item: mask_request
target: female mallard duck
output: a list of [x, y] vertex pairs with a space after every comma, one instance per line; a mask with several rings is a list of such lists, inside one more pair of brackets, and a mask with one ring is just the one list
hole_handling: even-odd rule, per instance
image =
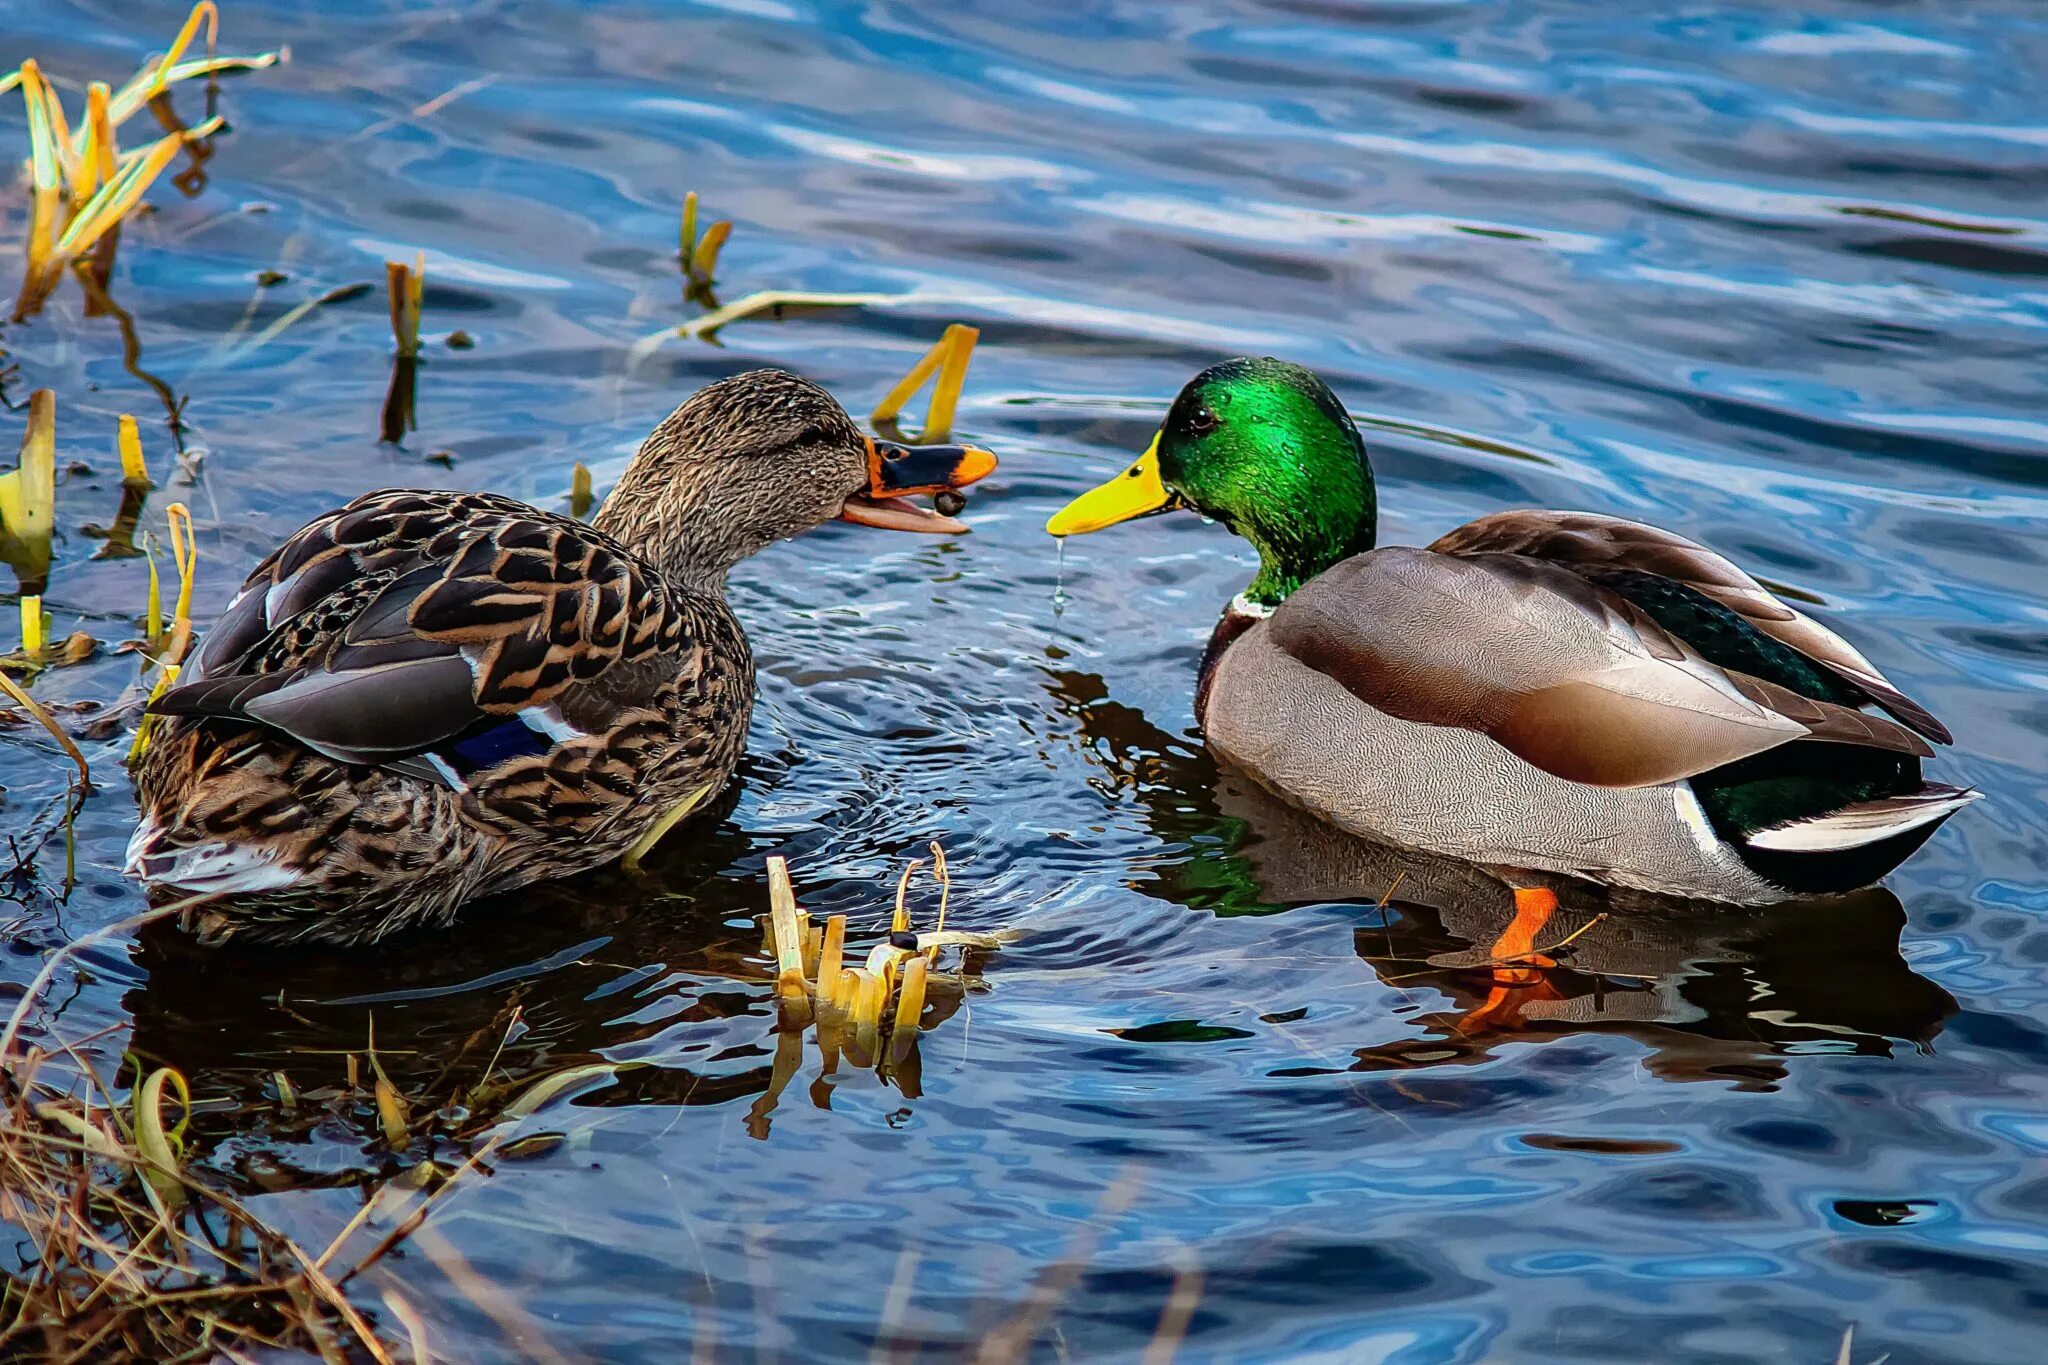
[[1976, 793], [1922, 780], [1919, 761], [1950, 734], [1839, 636], [1791, 608], [1720, 554], [1656, 528], [1597, 514], [1530, 510], [1490, 514], [1422, 548], [1376, 547], [1376, 495], [1358, 429], [1328, 388], [1308, 370], [1271, 359], [1236, 359], [1205, 370], [1183, 389], [1147, 452], [1123, 474], [1075, 500], [1047, 523], [1056, 537], [1087, 532], [1147, 513], [1188, 506], [1220, 521], [1259, 549], [1260, 570], [1216, 626], [1202, 665], [1195, 712], [1213, 749], [1288, 800], [1349, 831], [1482, 863], [1555, 872], [1662, 893], [1758, 904], [1868, 885], [1897, 866]]
[[490, 494], [408, 490], [372, 492], [298, 530], [252, 573], [174, 685], [150, 705], [157, 726], [135, 775], [143, 816], [129, 847], [129, 871], [170, 894], [209, 897], [186, 920], [206, 939], [365, 941], [413, 924], [445, 922], [464, 901], [593, 867], [644, 847], [728, 782], [744, 749], [755, 686], [749, 645], [723, 594], [727, 571], [761, 548], [835, 518], [892, 529], [960, 533], [965, 526], [902, 500], [969, 484], [995, 467], [988, 452], [961, 446], [903, 447], [866, 438], [827, 392], [792, 374], [762, 370], [717, 381], [685, 401], [644, 441], [592, 525]]

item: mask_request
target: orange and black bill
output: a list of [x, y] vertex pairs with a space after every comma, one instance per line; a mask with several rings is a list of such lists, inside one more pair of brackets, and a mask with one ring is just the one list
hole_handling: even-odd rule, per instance
[[917, 506], [907, 500], [913, 496], [942, 494], [968, 486], [995, 470], [997, 461], [991, 453], [977, 447], [958, 445], [911, 446], [872, 437], [868, 439], [868, 488], [848, 498], [839, 516], [843, 520], [885, 529], [929, 533], [964, 534], [969, 528], [956, 518]]

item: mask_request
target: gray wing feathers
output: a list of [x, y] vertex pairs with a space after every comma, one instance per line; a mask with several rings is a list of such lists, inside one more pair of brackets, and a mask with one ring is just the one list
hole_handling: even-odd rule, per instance
[[1428, 547], [1437, 553], [1460, 556], [1492, 552], [1516, 554], [1560, 564], [1613, 565], [1660, 575], [1684, 584], [1744, 617], [1754, 626], [1864, 691], [1871, 701], [1929, 740], [1950, 744], [1951, 734], [1937, 718], [1895, 688], [1873, 663], [1833, 631], [1792, 608], [1726, 557], [1672, 532], [1620, 518], [1585, 512], [1522, 509], [1493, 514], [1454, 529]]
[[1448, 555], [1396, 546], [1359, 555], [1327, 571], [1291, 596], [1267, 623], [1272, 642], [1301, 662], [1331, 677], [1374, 708], [1404, 720], [1478, 730], [1545, 772], [1590, 785], [1634, 788], [1674, 781], [1798, 739], [1831, 737], [1856, 726], [1875, 726], [1884, 748], [1914, 742], [1888, 721], [1801, 698], [1758, 680], [1734, 677], [1707, 662], [1630, 604], [1563, 567], [1514, 554]]

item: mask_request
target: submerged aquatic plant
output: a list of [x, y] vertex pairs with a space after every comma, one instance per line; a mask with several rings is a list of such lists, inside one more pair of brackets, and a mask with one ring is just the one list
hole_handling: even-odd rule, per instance
[[[212, 114], [193, 127], [182, 126], [168, 108], [167, 91], [172, 84], [202, 76], [212, 85], [219, 73], [262, 69], [285, 59], [282, 51], [240, 58], [214, 56], [220, 14], [212, 0], [200, 0], [165, 53], [149, 62], [116, 91], [97, 81], [88, 86], [85, 113], [74, 131], [51, 82], [32, 57], [0, 79], [0, 94], [19, 86], [26, 106], [29, 136], [30, 215], [25, 244], [25, 270], [14, 313], [17, 322], [39, 311], [69, 265], [94, 273], [102, 287], [111, 268], [114, 235], [150, 187], [182, 150], [200, 148], [225, 122]], [[168, 130], [162, 139], [123, 153], [115, 138], [120, 124], [146, 106]], [[183, 58], [204, 23], [207, 57], [188, 61]]]

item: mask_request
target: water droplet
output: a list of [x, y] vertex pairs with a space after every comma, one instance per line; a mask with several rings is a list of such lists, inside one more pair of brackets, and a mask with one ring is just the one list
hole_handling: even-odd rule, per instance
[[1062, 611], [1068, 599], [1063, 587], [1065, 547], [1067, 538], [1063, 536], [1056, 539], [1057, 549], [1055, 585], [1052, 600], [1056, 615]]

